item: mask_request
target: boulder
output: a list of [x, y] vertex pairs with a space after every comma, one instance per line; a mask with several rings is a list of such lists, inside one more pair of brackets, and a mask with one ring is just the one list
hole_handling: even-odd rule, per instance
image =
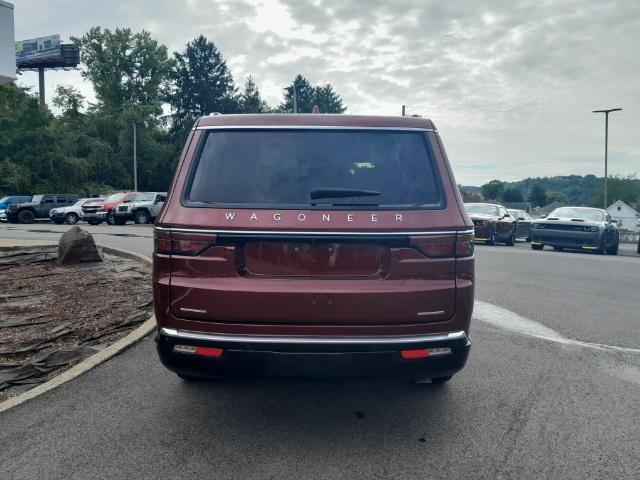
[[57, 260], [60, 265], [69, 265], [87, 262], [100, 262], [104, 260], [101, 249], [97, 247], [91, 234], [87, 231], [75, 225], [62, 235], [58, 244], [58, 258]]

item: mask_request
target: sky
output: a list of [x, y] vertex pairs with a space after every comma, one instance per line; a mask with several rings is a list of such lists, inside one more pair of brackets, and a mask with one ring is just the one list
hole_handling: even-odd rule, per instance
[[[431, 118], [440, 132], [457, 179], [462, 185], [480, 185], [494, 178], [512, 182], [526, 177], [578, 174], [604, 175], [604, 116], [591, 110], [620, 107], [624, 109], [609, 116], [609, 174], [616, 175], [640, 174], [640, 0], [579, 1], [479, 0], [249, 0], [14, 0], [16, 40], [60, 33], [63, 40], [82, 35], [91, 27], [146, 29], [172, 52], [182, 50], [185, 44], [201, 33], [217, 44], [239, 85], [252, 74], [266, 100], [274, 106], [282, 102], [282, 89], [300, 72], [313, 83], [331, 83], [348, 107], [347, 114], [399, 115], [404, 104], [408, 113]], [[47, 72], [47, 95], [50, 100], [56, 84], [74, 85], [92, 100], [91, 86], [76, 72]], [[37, 73], [25, 72], [18, 82], [37, 90]]]

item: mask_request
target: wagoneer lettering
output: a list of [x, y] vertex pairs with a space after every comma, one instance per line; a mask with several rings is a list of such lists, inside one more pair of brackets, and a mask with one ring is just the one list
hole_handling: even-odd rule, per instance
[[[185, 379], [252, 374], [322, 376], [399, 376], [415, 380], [446, 381], [465, 365], [470, 346], [469, 329], [474, 293], [474, 259], [473, 226], [465, 212], [444, 149], [431, 121], [419, 118], [330, 115], [269, 115], [219, 115], [200, 118], [187, 141], [172, 188], [155, 228], [154, 285], [158, 349], [163, 364]], [[411, 355], [414, 350], [433, 354]]]

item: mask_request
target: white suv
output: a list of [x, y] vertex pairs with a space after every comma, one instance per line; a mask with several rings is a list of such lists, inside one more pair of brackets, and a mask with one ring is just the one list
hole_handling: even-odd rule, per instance
[[160, 211], [168, 194], [160, 192], [146, 192], [138, 195], [133, 202], [119, 204], [114, 211], [115, 218], [114, 219], [116, 225], [124, 225], [128, 220], [132, 220], [137, 224], [146, 224], [154, 221]]

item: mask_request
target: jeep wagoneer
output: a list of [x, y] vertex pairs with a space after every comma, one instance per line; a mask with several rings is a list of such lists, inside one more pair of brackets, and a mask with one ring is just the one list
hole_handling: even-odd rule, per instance
[[464, 366], [470, 348], [469, 329], [474, 294], [474, 257], [473, 226], [464, 209], [444, 148], [432, 121], [420, 118], [337, 115], [267, 115], [217, 115], [200, 118], [187, 140], [167, 199], [155, 225], [154, 286], [158, 350], [163, 364], [185, 379], [252, 374], [299, 376], [351, 375], [361, 377], [387, 375], [437, 383], [447, 380]]

